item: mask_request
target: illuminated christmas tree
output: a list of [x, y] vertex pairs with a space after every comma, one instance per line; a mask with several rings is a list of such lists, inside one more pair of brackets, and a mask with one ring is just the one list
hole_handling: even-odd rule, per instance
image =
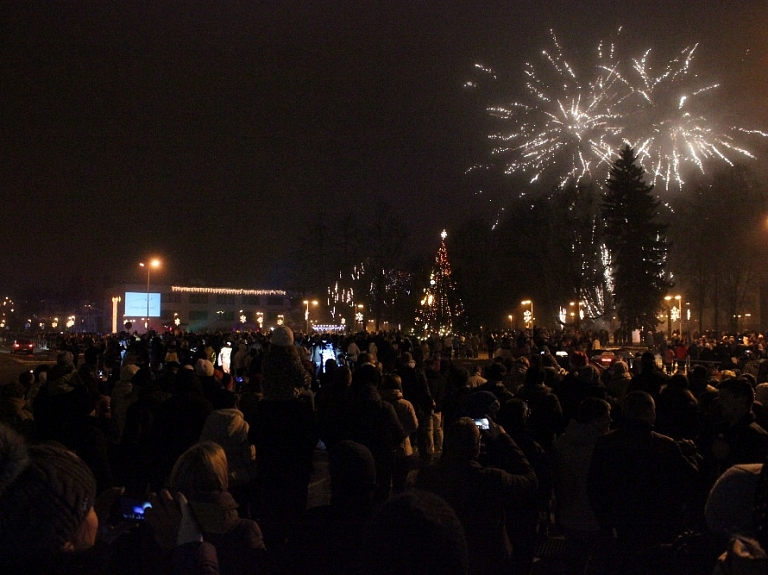
[[445, 241], [447, 234], [444, 229], [441, 234], [441, 243], [436, 255], [431, 273], [428, 287], [424, 290], [424, 294], [417, 312], [416, 327], [426, 333], [450, 334], [456, 330], [464, 312], [463, 305], [456, 292], [456, 287], [453, 279]]

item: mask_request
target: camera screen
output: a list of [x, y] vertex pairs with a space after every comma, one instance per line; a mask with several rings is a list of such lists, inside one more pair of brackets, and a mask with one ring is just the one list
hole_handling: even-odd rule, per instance
[[474, 420], [477, 427], [482, 430], [489, 430], [490, 428], [489, 422], [487, 418], [479, 418], [481, 419], [476, 419]]
[[145, 509], [152, 507], [149, 501], [124, 497], [120, 499], [121, 512], [124, 519], [135, 521], [142, 521], [145, 517]]

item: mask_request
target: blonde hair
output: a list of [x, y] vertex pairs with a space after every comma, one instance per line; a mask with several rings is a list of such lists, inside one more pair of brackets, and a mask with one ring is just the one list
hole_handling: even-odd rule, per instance
[[228, 491], [228, 464], [224, 449], [217, 443], [210, 441], [205, 441], [192, 446], [179, 457], [175, 463], [170, 475], [169, 484], [171, 490], [181, 492], [190, 497], [201, 494]]

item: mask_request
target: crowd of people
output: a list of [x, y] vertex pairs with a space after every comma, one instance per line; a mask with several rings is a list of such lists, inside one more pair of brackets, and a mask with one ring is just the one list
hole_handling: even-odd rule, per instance
[[[543, 542], [555, 538], [566, 543], [558, 573], [711, 573], [720, 555], [737, 543], [757, 558], [768, 541], [768, 372], [758, 350], [667, 374], [654, 352], [637, 353], [630, 365], [619, 356], [607, 368], [590, 360], [600, 337], [552, 337], [540, 330], [487, 340], [488, 360], [476, 357], [483, 344], [477, 336], [412, 339], [396, 333], [303, 336], [282, 325], [266, 334], [124, 334], [59, 341], [55, 365], [43, 364], [0, 386], [0, 573], [414, 573], [531, 574]], [[328, 505], [308, 506], [309, 485], [317, 450], [328, 450], [331, 498]], [[314, 351], [328, 348], [339, 351], [326, 358]]]

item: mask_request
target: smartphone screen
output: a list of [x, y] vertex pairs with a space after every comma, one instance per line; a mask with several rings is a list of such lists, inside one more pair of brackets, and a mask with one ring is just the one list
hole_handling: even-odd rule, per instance
[[489, 420], [486, 418], [480, 418], [474, 420], [477, 427], [482, 430], [488, 430], [490, 429]]
[[142, 521], [145, 517], [145, 513], [146, 509], [152, 507], [149, 501], [127, 497], [121, 497], [120, 502], [121, 514], [124, 519], [131, 521]]

